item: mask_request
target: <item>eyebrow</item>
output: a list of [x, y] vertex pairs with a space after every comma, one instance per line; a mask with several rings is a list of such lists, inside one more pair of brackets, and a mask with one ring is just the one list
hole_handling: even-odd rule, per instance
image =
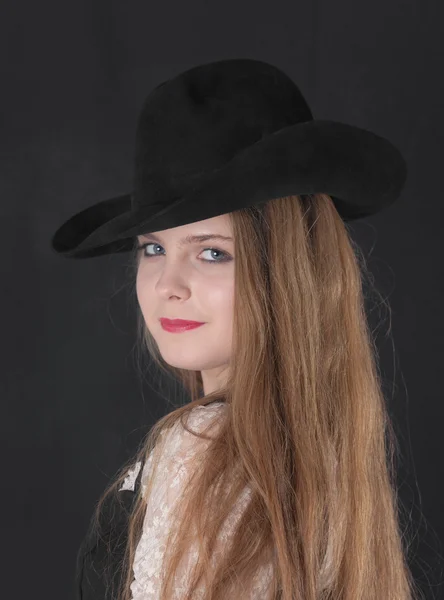
[[[225, 236], [221, 234], [201, 234], [199, 235], [189, 235], [181, 239], [178, 244], [183, 245], [202, 242], [212, 239], [216, 239], [224, 241], [233, 241], [232, 237]], [[140, 237], [142, 238], [151, 239], [160, 243], [162, 242], [155, 234], [149, 233], [151, 234], [141, 234]]]

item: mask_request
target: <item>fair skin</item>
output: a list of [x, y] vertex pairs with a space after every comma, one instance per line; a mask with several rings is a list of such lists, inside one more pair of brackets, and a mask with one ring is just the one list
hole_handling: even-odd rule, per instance
[[[145, 248], [138, 251], [140, 260], [136, 280], [136, 291], [138, 300], [146, 325], [156, 342], [163, 359], [172, 366], [184, 369], [201, 371], [205, 395], [215, 391], [225, 384], [228, 373], [231, 353], [234, 292], [234, 240], [211, 239], [181, 245], [180, 241], [187, 235], [213, 234], [233, 237], [229, 216], [225, 214], [185, 225], [137, 236], [138, 246], [149, 243]], [[186, 319], [203, 322], [203, 326], [180, 333], [172, 333], [162, 329], [159, 317]]]

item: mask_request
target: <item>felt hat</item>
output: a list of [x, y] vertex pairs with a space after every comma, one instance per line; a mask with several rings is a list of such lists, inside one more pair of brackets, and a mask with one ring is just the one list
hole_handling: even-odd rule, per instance
[[292, 194], [329, 193], [344, 222], [371, 215], [390, 205], [399, 197], [407, 176], [407, 166], [402, 154], [390, 141], [368, 130], [338, 121], [314, 119], [309, 106], [295, 82], [280, 69], [266, 62], [250, 59], [227, 59], [195, 66], [157, 85], [145, 99], [138, 119], [135, 140], [133, 186], [128, 193], [100, 201], [68, 218], [52, 235], [51, 246], [57, 254], [72, 258], [86, 258], [134, 250], [137, 235], [163, 230], [202, 220]]

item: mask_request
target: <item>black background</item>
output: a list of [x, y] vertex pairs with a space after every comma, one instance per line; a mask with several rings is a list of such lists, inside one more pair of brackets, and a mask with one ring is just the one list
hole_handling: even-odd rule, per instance
[[353, 225], [354, 236], [364, 250], [378, 290], [387, 298], [393, 312], [373, 311], [370, 316], [380, 350], [385, 390], [401, 446], [400, 495], [411, 515], [413, 571], [427, 598], [443, 598], [444, 483], [443, 406], [443, 164], [443, 5], [439, 0], [270, 2], [150, 2], [17, 0], [2, 2], [0, 18], [1, 110], [0, 150], [1, 284], [1, 435], [3, 464], [2, 597], [59, 599], [73, 596], [74, 559], [97, 498], [122, 462], [131, 455], [145, 431], [171, 407], [152, 388], [152, 382], [135, 360], [135, 304], [126, 255], [67, 261], [51, 252], [50, 236], [66, 217], [98, 201], [128, 192], [132, 182], [132, 159], [136, 120], [145, 96], [160, 82], [198, 64], [226, 58], [253, 58], [268, 61], [286, 71], [299, 85], [316, 118], [341, 120], [383, 134], [400, 148], [409, 165], [408, 181], [399, 201], [388, 209]]

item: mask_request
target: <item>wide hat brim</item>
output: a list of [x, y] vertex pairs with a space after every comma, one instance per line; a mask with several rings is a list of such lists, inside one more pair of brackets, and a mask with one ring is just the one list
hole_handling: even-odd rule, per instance
[[388, 140], [368, 130], [336, 121], [315, 119], [282, 128], [241, 151], [221, 167], [203, 175], [192, 190], [181, 197], [172, 199], [168, 204], [148, 204], [135, 210], [131, 202], [132, 192], [99, 202], [77, 213], [62, 224], [52, 237], [51, 246], [56, 253], [71, 258], [89, 258], [113, 253], [128, 252], [135, 248], [135, 236], [156, 231], [160, 231], [213, 217], [273, 199], [294, 194], [324, 193], [331, 196], [336, 208], [345, 222], [374, 214], [393, 203], [399, 196], [407, 178], [407, 165], [400, 151]]

